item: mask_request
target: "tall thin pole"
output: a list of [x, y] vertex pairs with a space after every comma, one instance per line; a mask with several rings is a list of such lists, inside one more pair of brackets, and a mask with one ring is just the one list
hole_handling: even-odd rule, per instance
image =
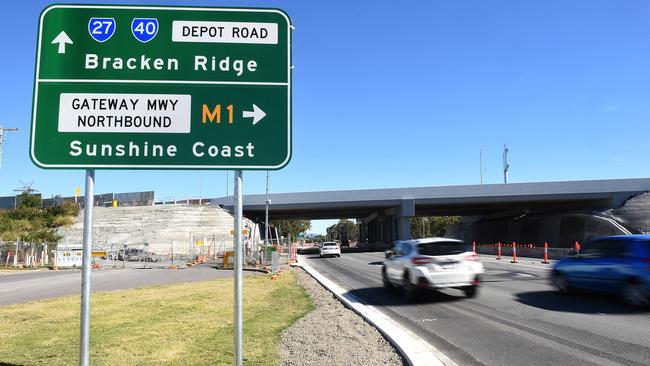
[[508, 159], [508, 151], [509, 151], [506, 144], [504, 144], [503, 161], [503, 165], [504, 183], [507, 184], [508, 182], [508, 172], [509, 168]]
[[199, 173], [199, 205], [203, 204], [202, 203], [202, 174], [200, 170]]
[[479, 163], [481, 171], [481, 184], [483, 184], [483, 148], [481, 148], [481, 150], [479, 152]]
[[265, 211], [265, 229], [264, 244], [265, 248], [268, 244], [269, 222], [269, 206], [270, 202], [269, 197], [269, 171], [267, 171], [266, 174], [266, 190]]
[[234, 289], [235, 303], [234, 315], [235, 355], [235, 366], [243, 366], [243, 326], [242, 291], [243, 287], [242, 270], [243, 263], [242, 232], [243, 203], [242, 202], [242, 170], [234, 170], [234, 202], [235, 214], [234, 221], [235, 241], [234, 245], [235, 259], [234, 267], [235, 267]]
[[18, 130], [18, 128], [5, 128], [2, 126], [0, 126], [0, 165], [1, 167], [2, 158], [2, 154], [4, 138], [4, 132], [17, 132]]
[[85, 198], [83, 235], [82, 280], [81, 303], [80, 338], [80, 366], [89, 366], [89, 348], [90, 326], [91, 268], [92, 242], [92, 221], [94, 202], [95, 171], [89, 168], [86, 172]]

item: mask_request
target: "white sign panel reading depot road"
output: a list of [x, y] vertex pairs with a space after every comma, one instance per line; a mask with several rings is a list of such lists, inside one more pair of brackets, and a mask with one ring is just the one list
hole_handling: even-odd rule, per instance
[[252, 23], [230, 22], [190, 21], [174, 21], [172, 27], [172, 40], [175, 42], [196, 42], [219, 43], [238, 43], [261, 44], [278, 44], [278, 28], [277, 24], [271, 23]]

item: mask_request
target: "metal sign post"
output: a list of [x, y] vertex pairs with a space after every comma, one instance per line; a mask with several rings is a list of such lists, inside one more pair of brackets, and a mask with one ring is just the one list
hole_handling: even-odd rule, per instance
[[89, 349], [90, 327], [90, 309], [91, 275], [92, 236], [92, 218], [94, 203], [94, 191], [95, 171], [91, 169], [86, 170], [86, 176], [84, 216], [83, 236], [82, 277], [81, 306], [80, 333], [80, 365], [85, 366], [89, 366]]
[[235, 366], [242, 366], [243, 362], [243, 350], [242, 346], [243, 340], [242, 293], [242, 268], [243, 264], [242, 231], [243, 206], [242, 199], [242, 177], [243, 175], [241, 170], [234, 170], [234, 203], [235, 207], [234, 224], [235, 238], [234, 247], [235, 259], [234, 268], [235, 272], [234, 277], [234, 291], [235, 297], [234, 301], [235, 305], [234, 313], [235, 339]]

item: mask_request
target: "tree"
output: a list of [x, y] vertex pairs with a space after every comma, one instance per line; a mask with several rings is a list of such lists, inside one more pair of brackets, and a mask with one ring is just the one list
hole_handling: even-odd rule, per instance
[[48, 208], [42, 208], [40, 196], [32, 194], [26, 190], [21, 193], [17, 198], [18, 205], [15, 209], [0, 213], [0, 239], [8, 241], [12, 241], [21, 240], [31, 242], [41, 243], [45, 242], [54, 243], [58, 242], [61, 238], [56, 229], [59, 227], [72, 224], [79, 212], [79, 207], [71, 203], [65, 203], [61, 205]]
[[311, 241], [315, 243], [327, 241], [327, 237], [325, 235], [319, 234], [311, 237]]
[[326, 229], [327, 233], [327, 237], [331, 240], [338, 240], [359, 241], [359, 232], [358, 225], [352, 221], [347, 219], [341, 219], [338, 223], [331, 226]]
[[290, 242], [294, 242], [299, 234], [305, 232], [311, 228], [311, 221], [298, 219], [299, 220], [273, 220], [269, 222], [270, 226], [278, 228], [278, 230], [281, 236], [289, 237]]
[[448, 227], [459, 223], [461, 218], [460, 216], [417, 216], [411, 218], [410, 223], [411, 235], [413, 238], [440, 237], [444, 236]]

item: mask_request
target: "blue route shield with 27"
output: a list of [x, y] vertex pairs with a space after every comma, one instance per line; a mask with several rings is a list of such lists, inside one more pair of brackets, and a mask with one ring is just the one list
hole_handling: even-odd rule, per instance
[[102, 18], [94, 17], [89, 20], [88, 26], [88, 30], [92, 38], [99, 42], [104, 42], [108, 40], [115, 32], [116, 24], [115, 19], [111, 18]]
[[131, 30], [135, 38], [141, 42], [145, 43], [151, 41], [155, 37], [158, 32], [159, 26], [157, 18], [134, 18], [132, 22]]

